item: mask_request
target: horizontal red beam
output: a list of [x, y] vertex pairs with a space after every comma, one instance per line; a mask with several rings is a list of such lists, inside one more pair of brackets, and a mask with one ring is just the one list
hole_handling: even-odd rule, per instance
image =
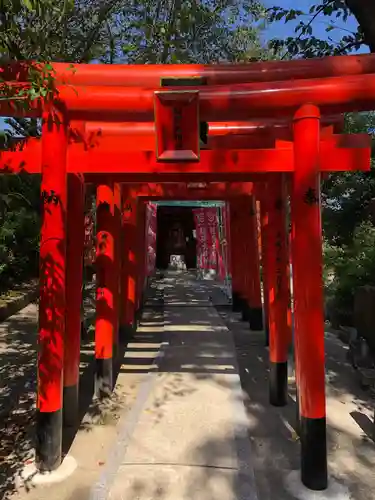
[[[323, 114], [338, 114], [343, 112], [373, 110], [375, 101], [375, 74], [367, 74], [320, 79], [291, 80], [278, 82], [245, 84], [228, 86], [208, 86], [199, 88], [200, 116], [203, 121], [215, 121], [248, 120], [254, 117], [258, 119], [286, 116], [292, 116], [302, 104], [312, 103], [320, 107]], [[96, 86], [76, 87], [60, 86], [59, 97], [70, 112], [70, 119], [93, 121], [154, 121], [154, 94], [161, 89], [146, 89], [127, 87], [114, 87]], [[16, 111], [11, 109], [9, 102], [2, 102], [0, 108], [0, 113], [6, 116], [15, 115]], [[41, 112], [41, 103], [35, 102], [33, 110], [23, 114], [33, 116]]]
[[[276, 131], [272, 129], [268, 130], [261, 130], [254, 134], [214, 136], [208, 138], [207, 149], [218, 150], [243, 149], [265, 149], [274, 148], [276, 143], [284, 147], [292, 148], [292, 133], [287, 128]], [[156, 148], [156, 140], [155, 136], [145, 134], [140, 136], [134, 135], [111, 135], [92, 133], [85, 134], [84, 144], [87, 149], [98, 148], [112, 149], [120, 154], [129, 151], [134, 151], [135, 144], [141, 151], [148, 151], [155, 152]], [[347, 135], [341, 134], [333, 135], [334, 125], [330, 126], [322, 127], [321, 134], [325, 141], [327, 137], [332, 137], [332, 146], [352, 148], [365, 147], [370, 147], [371, 141], [369, 134], [353, 134]], [[116, 130], [114, 127], [109, 130]]]
[[[155, 127], [153, 123], [141, 124], [135, 123], [136, 127], [131, 127], [132, 123], [102, 123], [98, 124], [89, 122], [85, 124], [81, 122], [72, 121], [71, 126], [71, 142], [84, 142], [87, 147], [93, 147], [104, 142], [119, 142], [123, 151], [130, 150], [134, 151], [135, 145], [141, 151], [155, 151], [156, 147], [156, 140]], [[221, 126], [214, 123], [214, 127], [209, 134], [208, 139], [207, 148], [212, 149], [225, 149], [274, 148], [275, 138], [284, 139], [290, 139], [292, 134], [291, 127], [286, 125], [284, 121], [284, 126], [277, 126], [265, 125], [257, 128], [257, 124], [250, 123], [249, 127], [234, 123], [233, 128], [227, 128], [227, 123]], [[240, 135], [235, 135], [235, 129], [239, 132], [243, 131], [244, 133]]]
[[[356, 149], [367, 148], [371, 149], [372, 140], [370, 135], [365, 133], [360, 133], [356, 134], [327, 134], [321, 137], [321, 148], [324, 148], [325, 152], [328, 149], [341, 148]], [[286, 148], [293, 149], [293, 140], [275, 139], [276, 147], [285, 149]]]
[[[210, 122], [208, 133], [208, 147], [214, 149], [221, 149], [232, 148], [236, 149], [262, 147], [273, 147], [275, 139], [292, 139], [292, 125], [290, 121], [270, 119], [261, 121], [245, 122]], [[135, 140], [140, 150], [151, 151], [155, 149], [156, 139], [155, 126], [154, 122], [124, 122], [120, 123], [112, 122], [87, 122], [71, 121], [72, 139], [85, 140], [87, 144], [94, 144], [98, 137], [118, 136], [123, 148], [134, 150]], [[335, 115], [322, 118], [323, 130], [331, 126], [335, 132], [343, 132], [344, 120], [343, 115]]]
[[[294, 168], [292, 143], [288, 141], [279, 142], [279, 149], [226, 150], [202, 151], [200, 162], [178, 163], [162, 163], [157, 161], [154, 152], [124, 151], [121, 142], [108, 137], [100, 140], [96, 146], [87, 150], [83, 144], [70, 144], [68, 151], [68, 172], [99, 174], [191, 174], [219, 174], [224, 173], [233, 174], [259, 172], [292, 172]], [[368, 170], [370, 166], [370, 137], [365, 134], [355, 134], [351, 135], [337, 135], [321, 140], [320, 169], [326, 171]], [[41, 173], [41, 144], [40, 140], [30, 139], [21, 151], [7, 151], [0, 154], [0, 171], [16, 173], [23, 170], [32, 173]]]
[[[76, 128], [80, 131], [85, 130], [86, 134], [119, 135], [124, 135], [144, 137], [150, 136], [155, 140], [155, 122], [143, 122], [138, 123], [130, 122], [111, 123], [105, 122], [88, 122], [82, 126], [81, 122], [72, 121], [71, 126], [72, 130]], [[277, 120], [267, 119], [269, 120], [255, 121], [229, 122], [208, 122], [208, 132], [210, 136], [218, 136], [238, 134], [246, 135], [256, 133], [263, 130], [270, 131], [269, 130], [291, 128], [291, 123], [284, 120]], [[336, 117], [331, 118], [339, 123], [343, 118], [339, 115]]]
[[231, 173], [292, 171], [293, 167], [293, 150], [285, 149], [228, 150], [212, 151], [202, 151], [200, 162], [178, 163], [165, 163], [157, 162], [154, 152], [136, 152], [118, 153], [122, 150], [119, 144], [117, 149], [100, 146], [87, 151], [79, 144], [72, 144], [68, 152], [68, 163], [76, 170], [81, 172], [100, 173], [112, 172], [117, 173], [156, 173], [160, 174], [177, 173], [181, 175], [192, 173]]
[[[161, 175], [157, 173], [135, 173], [126, 174], [122, 173], [108, 174], [93, 174], [89, 173], [84, 175], [86, 184], [107, 184], [108, 182], [127, 183], [161, 183], [178, 183], [185, 177], [178, 173], [164, 173]], [[254, 183], [264, 181], [269, 174], [265, 173], [253, 172], [230, 173], [226, 172], [213, 173], [190, 173], [184, 179], [188, 182], [194, 182], [198, 183], [209, 182], [221, 182], [225, 183], [238, 182], [245, 183], [250, 182]]]
[[[292, 133], [286, 129], [282, 130], [270, 132], [261, 131], [256, 134], [244, 135], [212, 136], [208, 138], [207, 146], [203, 149], [218, 150], [241, 149], [263, 149], [274, 148], [276, 140], [290, 140]], [[136, 146], [139, 151], [143, 151], [156, 152], [156, 138], [150, 135], [146, 136], [126, 135], [116, 135], [86, 134], [84, 141], [79, 140], [73, 142], [83, 142], [88, 150], [89, 149], [100, 147], [108, 148], [113, 147], [116, 151], [120, 146], [122, 154], [128, 151], [134, 152]]]
[[[104, 122], [88, 122], [84, 124], [81, 122], [74, 121], [70, 123], [72, 129], [77, 129], [81, 133], [91, 134], [112, 135], [120, 135], [142, 137], [151, 137], [155, 139], [155, 122], [122, 122], [118, 123]], [[248, 135], [257, 134], [263, 131], [267, 133], [286, 129], [291, 130], [291, 125], [290, 121], [273, 119], [263, 119], [265, 120], [232, 122], [208, 122], [208, 134], [209, 136]], [[325, 125], [333, 125], [339, 129], [341, 128], [344, 122], [344, 115], [334, 115], [330, 116], [322, 117], [322, 123]]]
[[[324, 113], [336, 113], [365, 110], [373, 110], [375, 100], [375, 74], [309, 80], [303, 80], [280, 82], [271, 82], [266, 85], [258, 83], [217, 87], [202, 87], [199, 92], [200, 108], [200, 115], [202, 120], [210, 121], [227, 120], [247, 120], [252, 117], [263, 118], [283, 115], [290, 116], [302, 105], [306, 103], [313, 103], [321, 108]], [[79, 87], [75, 89], [68, 87], [61, 87], [60, 98], [66, 105], [68, 109], [81, 113], [96, 111], [108, 117], [102, 121], [112, 121], [115, 116], [121, 116], [123, 122], [128, 116], [131, 120], [142, 121], [152, 121], [154, 110], [154, 92], [159, 89], [147, 90], [135, 88], [113, 87]]]
[[[154, 87], [159, 86], [162, 77], [204, 77], [209, 85], [238, 83], [279, 81], [293, 79], [318, 78], [324, 77], [375, 73], [375, 55], [361, 55], [359, 56], [339, 56], [308, 60], [258, 62], [241, 64], [200, 65], [132, 65], [75, 64], [73, 70], [70, 64], [60, 63], [53, 63], [56, 78], [58, 82], [79, 85], [98, 85]], [[30, 64], [16, 62], [2, 65], [0, 71], [0, 77], [9, 80], [27, 81]]]
[[[68, 164], [67, 171], [72, 173], [113, 174], [119, 173], [126, 174], [177, 174], [232, 173], [268, 171], [293, 171], [293, 153], [291, 149], [271, 149], [220, 151], [201, 151], [201, 162], [179, 163], [158, 163], [153, 152], [128, 152], [122, 155], [110, 148], [97, 147], [86, 151], [81, 144], [71, 144], [68, 151]], [[33, 143], [30, 149], [30, 143], [22, 152], [5, 152], [0, 155], [0, 171], [16, 173], [22, 171], [26, 171], [30, 173], [41, 173], [41, 150], [39, 144]]]
[[[284, 138], [280, 139], [271, 137], [267, 137], [267, 135], [258, 135], [254, 136], [238, 135], [239, 136], [219, 137], [212, 137], [209, 142], [212, 148], [223, 149], [230, 153], [232, 149], [248, 150], [259, 149], [273, 149], [276, 143], [280, 149], [289, 149], [293, 147], [293, 141]], [[95, 137], [90, 144], [89, 150], [91, 153], [102, 150], [111, 151], [111, 154], [118, 155], [119, 158], [130, 151], [134, 154], [134, 141], [122, 136], [104, 136], [100, 137]], [[371, 148], [371, 137], [367, 134], [324, 134], [322, 138], [322, 148]], [[155, 153], [155, 144], [150, 141], [150, 149], [147, 150], [144, 146], [146, 144], [138, 145], [145, 151]]]
[[251, 195], [253, 191], [253, 183], [249, 182], [235, 183], [213, 182], [201, 183], [203, 187], [199, 188], [197, 187], [189, 188], [189, 183], [145, 183], [137, 185], [132, 185], [129, 192], [134, 196], [147, 199], [167, 199], [194, 200], [198, 199], [209, 200], [238, 197]]

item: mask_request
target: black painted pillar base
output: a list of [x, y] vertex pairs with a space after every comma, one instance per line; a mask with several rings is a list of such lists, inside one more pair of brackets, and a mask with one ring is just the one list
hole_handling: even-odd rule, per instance
[[81, 321], [81, 337], [82, 339], [86, 339], [88, 335], [88, 329], [86, 325], [85, 321]]
[[62, 457], [62, 411], [61, 409], [54, 412], [40, 412], [38, 409], [36, 416], [36, 467], [41, 472], [49, 472], [55, 470], [61, 465]]
[[139, 308], [135, 313], [135, 324], [138, 325], [142, 317], [143, 310], [143, 306], [141, 305]]
[[234, 291], [232, 293], [232, 308], [234, 312], [241, 312], [242, 310], [242, 299], [239, 293]]
[[97, 398], [102, 399], [110, 397], [112, 393], [113, 387], [113, 362], [111, 357], [106, 359], [96, 359], [95, 387], [95, 393]]
[[133, 325], [121, 325], [119, 331], [120, 341], [122, 342], [126, 342], [131, 339], [132, 339], [136, 330], [135, 326]]
[[116, 338], [116, 342], [113, 343], [113, 353], [112, 351], [113, 362], [116, 364], [118, 360], [121, 348], [120, 349], [121, 340], [121, 336], [120, 338], [121, 332], [120, 325], [118, 325], [118, 330]]
[[79, 387], [78, 382], [76, 385], [64, 387], [63, 392], [63, 425], [66, 427], [74, 427], [78, 424], [79, 410]]
[[265, 327], [265, 346], [268, 347], [269, 345], [269, 327], [268, 322], [266, 322]]
[[326, 418], [313, 419], [301, 416], [300, 420], [301, 462], [301, 482], [308, 488], [315, 491], [320, 491], [326, 489], [328, 485], [327, 456], [326, 433]]
[[295, 430], [297, 435], [300, 436], [301, 429], [300, 428], [300, 423], [301, 425], [300, 418], [299, 399], [298, 389], [296, 387], [296, 400], [295, 421]]
[[269, 382], [269, 386], [270, 404], [278, 407], [287, 405], [288, 395], [288, 371], [287, 362], [270, 362]]
[[112, 359], [112, 373], [115, 374], [117, 370], [118, 364], [118, 358], [119, 348], [118, 344], [113, 344]]
[[251, 316], [251, 309], [246, 299], [243, 299], [241, 308], [242, 312], [242, 321], [246, 322], [250, 322]]
[[256, 331], [262, 331], [263, 329], [263, 309], [261, 308], [250, 307], [249, 321], [251, 330]]
[[[242, 313], [243, 316], [245, 310], [245, 316], [248, 317], [249, 317], [249, 306], [247, 302], [247, 299], [241, 296], [240, 297], [240, 311], [238, 311]], [[245, 321], [249, 321], [248, 319]]]

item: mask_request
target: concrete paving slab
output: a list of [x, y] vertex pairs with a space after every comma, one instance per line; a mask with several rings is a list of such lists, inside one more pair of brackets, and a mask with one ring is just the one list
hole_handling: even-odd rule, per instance
[[160, 370], [170, 372], [193, 372], [197, 373], [201, 372], [208, 373], [229, 372], [236, 373], [236, 358], [230, 348], [225, 349], [225, 346], [206, 346], [188, 345], [186, 346], [178, 346], [168, 347], [162, 360]]
[[233, 411], [229, 394], [231, 385], [227, 380], [228, 376], [212, 375], [200, 378], [195, 374], [163, 373], [158, 374], [154, 389], [141, 416], [124, 459], [124, 463], [154, 463], [235, 468], [237, 463], [233, 424]]
[[[163, 356], [158, 360], [158, 372], [154, 376], [147, 400], [128, 442], [118, 469], [113, 475], [114, 479], [108, 495], [110, 499], [148, 500], [165, 499], [182, 500], [224, 498], [228, 500], [256, 500], [257, 496], [252, 468], [251, 446], [245, 430], [246, 419], [234, 346], [232, 336], [213, 307], [196, 307], [190, 297], [200, 295], [207, 302], [207, 287], [193, 286], [189, 279], [176, 273], [175, 279], [168, 274], [168, 283], [173, 286], [164, 290], [164, 315], [165, 323]], [[190, 307], [176, 306], [186, 298], [190, 301]]]
[[157, 499], [168, 500], [211, 500], [215, 499], [236, 500], [248, 500], [238, 495], [240, 488], [237, 470], [219, 468], [203, 467], [161, 465], [157, 467], [149, 466], [135, 466], [128, 465], [120, 468], [119, 475], [109, 496], [108, 500], [153, 500]]

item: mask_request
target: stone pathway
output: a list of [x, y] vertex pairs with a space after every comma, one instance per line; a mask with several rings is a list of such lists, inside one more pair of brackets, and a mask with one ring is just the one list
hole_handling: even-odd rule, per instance
[[[294, 387], [290, 383], [290, 401], [286, 408], [272, 408], [268, 402], [268, 351], [264, 346], [264, 334], [252, 332], [226, 305], [225, 296], [215, 282], [196, 281], [193, 274], [167, 273], [164, 280], [152, 283], [146, 307], [134, 338], [126, 348], [112, 401], [102, 405], [90, 403], [93, 378], [93, 345], [90, 337], [82, 347], [82, 372], [81, 395], [86, 401], [82, 409], [84, 418], [76, 436], [65, 435], [64, 448], [77, 460], [77, 470], [66, 482], [35, 488], [28, 483], [15, 492], [15, 477], [28, 458], [32, 442], [30, 433], [35, 393], [35, 358], [36, 308], [33, 304], [0, 326], [0, 355], [2, 359], [2, 381], [0, 385], [3, 413], [1, 436], [5, 444], [0, 469], [2, 484], [0, 498], [20, 500], [123, 500], [242, 500], [296, 500], [286, 491], [285, 480], [289, 472], [299, 468], [299, 441], [294, 430], [295, 420]], [[332, 334], [326, 334], [328, 448], [330, 473], [339, 481], [348, 486], [354, 500], [373, 500], [375, 488], [375, 444], [370, 438], [373, 403], [370, 394], [359, 387], [354, 371], [346, 359], [346, 346]], [[15, 440], [12, 426], [19, 435]]]
[[251, 466], [252, 460], [250, 444], [246, 434], [246, 422], [234, 346], [231, 335], [211, 303], [206, 285], [197, 283], [177, 273], [169, 273], [164, 280], [164, 328], [162, 349], [149, 376], [144, 382], [139, 392], [137, 411], [125, 420], [113, 453], [117, 458], [110, 461], [97, 484], [97, 499], [126, 500], [176, 499], [180, 500], [224, 498], [228, 500], [258, 500]]

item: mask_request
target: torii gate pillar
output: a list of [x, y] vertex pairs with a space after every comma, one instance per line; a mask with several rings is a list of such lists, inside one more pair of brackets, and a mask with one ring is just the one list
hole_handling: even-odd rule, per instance
[[62, 408], [66, 296], [66, 227], [67, 183], [66, 172], [68, 139], [67, 135], [68, 123], [65, 115], [51, 108], [43, 113], [42, 128], [42, 220], [40, 250], [40, 278], [38, 380], [36, 438], [36, 464], [40, 471], [53, 471], [61, 464], [62, 442]]
[[260, 272], [260, 266], [258, 242], [257, 213], [256, 212], [255, 200], [253, 196], [249, 197], [250, 206], [249, 214], [245, 219], [246, 226], [244, 231], [247, 236], [247, 247], [248, 251], [246, 257], [246, 265], [245, 270], [248, 280], [247, 288], [248, 296], [248, 318], [251, 330], [255, 331], [259, 331], [263, 330], [263, 313], [261, 293]]
[[268, 296], [269, 292], [268, 279], [268, 264], [267, 260], [268, 246], [268, 222], [269, 216], [267, 204], [267, 199], [265, 195], [265, 192], [267, 184], [265, 182], [262, 191], [263, 192], [259, 195], [260, 203], [260, 215], [261, 237], [261, 254], [262, 276], [263, 297], [264, 309], [264, 317], [265, 339], [265, 345], [269, 346], [269, 315]]
[[319, 156], [320, 132], [320, 114], [315, 105], [305, 105], [296, 113], [294, 121], [294, 139], [295, 171], [293, 175], [291, 191], [292, 249], [295, 344], [297, 377], [299, 393], [301, 454], [301, 478], [304, 485], [313, 490], [324, 490], [327, 486], [326, 412], [325, 403], [325, 371], [322, 260], [321, 216], [320, 195]]
[[97, 284], [96, 307], [95, 345], [96, 365], [95, 393], [99, 399], [109, 397], [113, 388], [113, 352], [115, 321], [114, 299], [117, 276], [115, 266], [114, 209], [114, 187], [112, 182], [107, 185], [98, 185], [97, 190], [97, 249], [96, 266]]
[[145, 277], [146, 269], [146, 203], [138, 201], [137, 224], [137, 269], [138, 267], [137, 276], [137, 282], [136, 284], [137, 290], [136, 311], [137, 319], [141, 309], [144, 296]]
[[270, 389], [270, 403], [276, 406], [283, 406], [287, 404], [288, 394], [288, 371], [287, 367], [288, 351], [291, 341], [291, 329], [288, 323], [288, 315], [290, 291], [289, 286], [289, 259], [287, 241], [286, 212], [286, 193], [283, 176], [278, 173], [268, 179], [265, 200], [268, 215], [267, 228], [267, 243], [265, 260], [268, 276], [268, 284], [265, 299], [267, 306], [268, 314], [270, 369], [269, 379]]
[[122, 200], [121, 185], [115, 182], [114, 187], [114, 265], [115, 269], [114, 286], [114, 325], [113, 348], [113, 361], [116, 363], [119, 352], [119, 345], [120, 341], [119, 337], [120, 321], [120, 288], [121, 280], [120, 280], [122, 264], [122, 207]]
[[64, 380], [63, 409], [64, 425], [73, 427], [77, 424], [79, 412], [79, 368], [80, 358], [81, 324], [82, 287], [83, 271], [84, 237], [85, 189], [83, 176], [78, 174], [68, 174], [68, 181], [67, 237], [67, 257], [66, 280], [67, 293], [66, 300], [66, 331], [65, 342], [67, 346], [64, 356]]
[[243, 266], [244, 266], [244, 253], [243, 248], [244, 244], [243, 235], [243, 231], [241, 231], [241, 223], [240, 219], [241, 207], [237, 200], [230, 202], [230, 248], [231, 254], [230, 258], [231, 264], [232, 286], [232, 292], [233, 310], [241, 313], [244, 309], [245, 298], [244, 300], [244, 290], [245, 288]]
[[233, 308], [238, 311], [242, 311], [244, 321], [249, 321], [251, 329], [256, 331], [263, 329], [263, 319], [261, 294], [257, 226], [255, 206], [253, 197], [249, 196], [248, 197], [232, 201], [230, 205], [231, 210], [230, 221], [231, 251], [233, 299]]
[[124, 338], [127, 338], [133, 334], [135, 323], [136, 300], [137, 266], [137, 199], [124, 184], [122, 194], [123, 239], [122, 258], [121, 283], [121, 333]]

